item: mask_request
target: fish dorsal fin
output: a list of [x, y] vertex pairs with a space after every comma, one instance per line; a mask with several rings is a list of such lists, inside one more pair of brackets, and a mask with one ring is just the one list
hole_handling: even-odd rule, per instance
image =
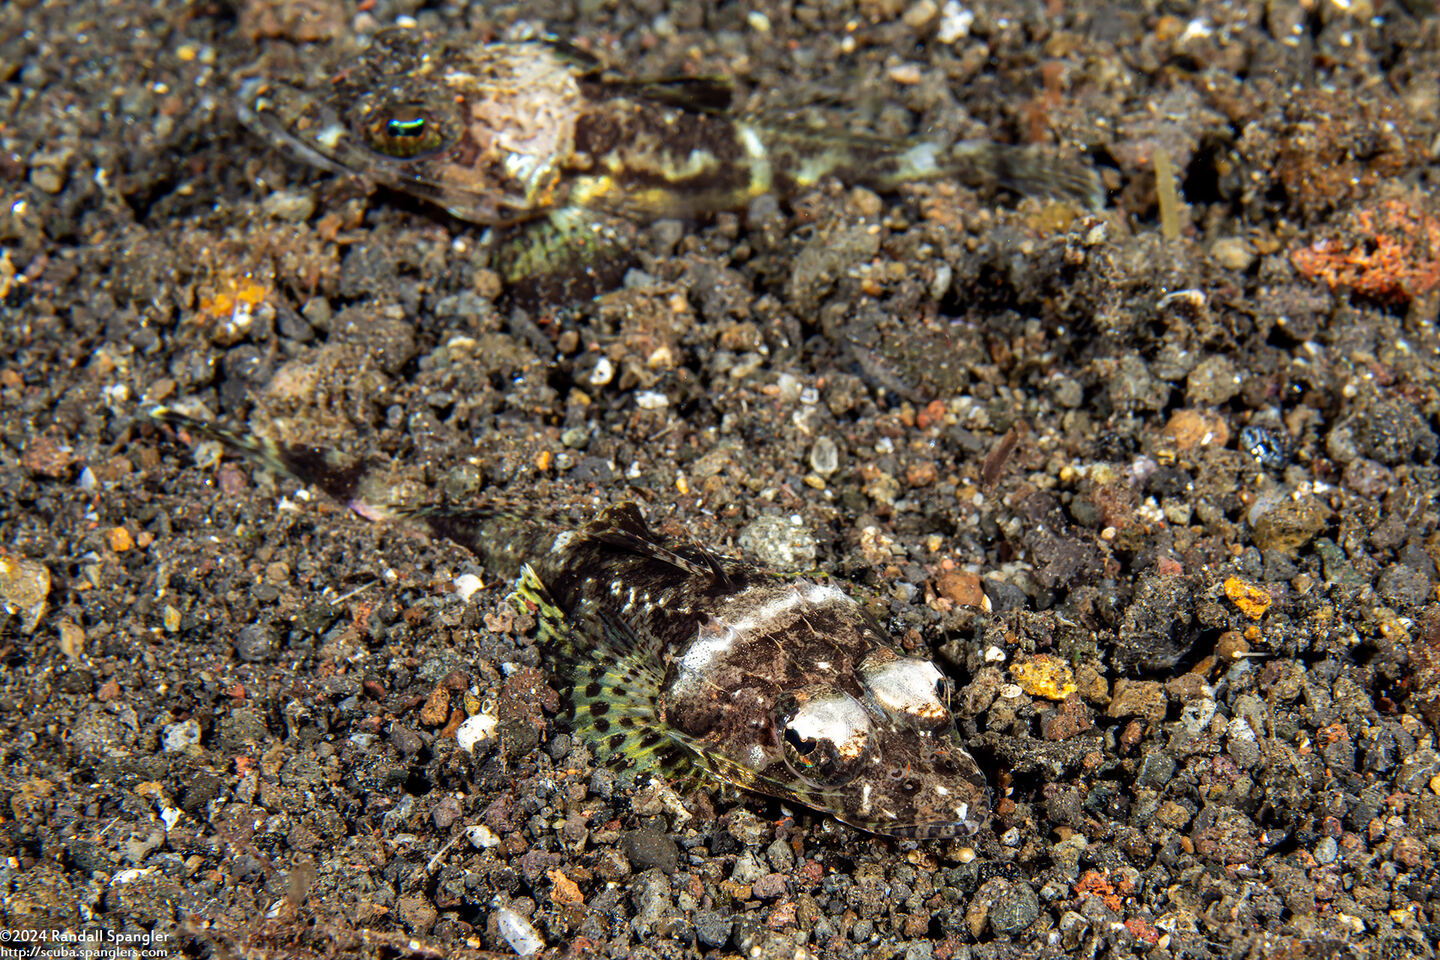
[[622, 88], [626, 93], [663, 105], [705, 113], [723, 113], [731, 108], [734, 97], [734, 85], [724, 77], [671, 75], [651, 78], [610, 80], [611, 85]]
[[541, 42], [565, 63], [582, 80], [600, 84], [604, 89], [666, 105], [701, 112], [724, 112], [732, 106], [735, 85], [728, 79], [720, 76], [692, 76], [680, 74], [669, 74], [650, 77], [631, 77], [606, 66], [601, 59], [566, 40], [548, 36]]
[[700, 547], [691, 548], [699, 555], [698, 559], [681, 554], [667, 544], [648, 527], [634, 502], [628, 501], [606, 509], [585, 531], [587, 537], [616, 548], [651, 558], [671, 565], [694, 577], [708, 578], [719, 584], [727, 584], [729, 579], [719, 558]]
[[604, 70], [604, 65], [599, 58], [567, 40], [552, 36], [548, 36], [536, 42], [548, 48], [579, 75], [586, 77], [597, 75]]
[[572, 731], [587, 742], [599, 761], [619, 756], [642, 770], [676, 772], [687, 759], [658, 715], [658, 701], [664, 676], [658, 641], [640, 635], [630, 624], [584, 600], [568, 616], [556, 603], [532, 566], [525, 565], [515, 589], [516, 599], [536, 605], [541, 641], [559, 673], [570, 682], [562, 697]]
[[367, 516], [366, 508], [384, 513], [385, 506], [360, 502], [357, 495], [362, 483], [373, 470], [374, 464], [347, 456], [339, 451], [328, 451], [306, 446], [282, 444], [269, 438], [244, 434], [182, 414], [162, 406], [149, 411], [150, 418], [195, 435], [211, 439], [264, 469], [317, 487], [336, 500]]

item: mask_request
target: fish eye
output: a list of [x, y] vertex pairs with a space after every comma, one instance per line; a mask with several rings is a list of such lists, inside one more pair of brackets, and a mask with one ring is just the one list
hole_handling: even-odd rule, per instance
[[777, 700], [773, 717], [778, 741], [787, 766], [793, 774], [819, 787], [839, 786], [852, 780], [861, 772], [872, 751], [872, 733], [869, 715], [858, 701], [838, 689], [819, 685], [787, 693]]
[[368, 145], [377, 152], [396, 159], [408, 159], [439, 149], [446, 141], [443, 123], [430, 111], [420, 106], [384, 108], [365, 123], [363, 132]]
[[857, 672], [869, 698], [883, 711], [898, 721], [915, 728], [930, 730], [949, 724], [952, 720], [948, 705], [951, 694], [950, 681], [931, 661], [904, 657], [883, 646], [871, 652], [860, 664]]

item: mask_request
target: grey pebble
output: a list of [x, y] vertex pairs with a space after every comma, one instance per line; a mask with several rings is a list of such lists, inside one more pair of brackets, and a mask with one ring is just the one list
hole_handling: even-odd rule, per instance
[[401, 753], [408, 756], [416, 753], [424, 746], [424, 741], [417, 732], [408, 727], [398, 724], [392, 727], [389, 736], [389, 741]]
[[670, 904], [671, 892], [669, 879], [660, 870], [650, 870], [636, 877], [631, 886], [631, 900], [635, 910], [635, 916], [631, 924], [636, 933], [643, 936], [648, 933], [665, 914]]
[[748, 810], [742, 808], [734, 812], [731, 816], [727, 831], [736, 841], [745, 846], [752, 847], [757, 846], [765, 841], [771, 834], [771, 827]]
[[702, 910], [697, 913], [695, 919], [696, 933], [698, 941], [707, 947], [718, 948], [724, 947], [730, 939], [733, 928], [733, 919], [713, 911]]
[[1424, 605], [1428, 599], [1431, 591], [1431, 580], [1427, 574], [1403, 564], [1392, 564], [1380, 575], [1377, 585], [1377, 590], [1384, 599], [1397, 606], [1418, 609]]
[[182, 751], [191, 745], [199, 743], [201, 736], [201, 729], [199, 724], [194, 718], [166, 725], [162, 732], [163, 751], [174, 752]]
[[1315, 860], [1321, 864], [1330, 864], [1336, 859], [1338, 852], [1338, 845], [1336, 839], [1327, 836], [1321, 839], [1315, 846], [1313, 853]]
[[638, 872], [656, 868], [666, 875], [674, 873], [678, 866], [679, 852], [676, 843], [668, 835], [649, 828], [642, 828], [625, 834], [621, 843], [622, 849], [633, 868]]
[[1030, 926], [1039, 914], [1039, 902], [1036, 893], [1027, 882], [1006, 883], [1006, 889], [999, 893], [991, 907], [989, 917], [991, 927], [997, 935], [1008, 936], [1016, 934]]
[[607, 800], [613, 798], [616, 778], [615, 773], [607, 768], [600, 768], [593, 773], [589, 785], [589, 793], [600, 799]]
[[755, 896], [761, 899], [773, 899], [783, 895], [786, 891], [787, 885], [786, 877], [779, 873], [770, 873], [759, 878], [752, 884], [752, 891]]
[[774, 870], [781, 873], [787, 872], [793, 867], [795, 860], [793, 851], [789, 844], [785, 841], [777, 839], [767, 848], [767, 857]]
[[448, 829], [461, 815], [463, 810], [459, 800], [454, 795], [447, 795], [438, 802], [431, 814], [432, 820], [437, 828], [444, 830]]
[[746, 849], [737, 856], [732, 872], [731, 878], [734, 882], [742, 884], [752, 884], [766, 874], [765, 868], [753, 850]]
[[244, 662], [258, 662], [269, 658], [274, 650], [274, 636], [268, 625], [258, 624], [250, 624], [238, 631], [234, 639], [234, 646], [237, 656]]
[[1160, 789], [1166, 786], [1174, 775], [1177, 763], [1173, 757], [1166, 753], [1156, 750], [1147, 754], [1142, 762], [1136, 781], [1138, 786], [1154, 789]]
[[806, 528], [783, 517], [768, 515], [758, 518], [743, 528], [738, 537], [739, 544], [744, 551], [762, 564], [779, 569], [806, 568], [814, 563], [818, 554], [818, 543]]

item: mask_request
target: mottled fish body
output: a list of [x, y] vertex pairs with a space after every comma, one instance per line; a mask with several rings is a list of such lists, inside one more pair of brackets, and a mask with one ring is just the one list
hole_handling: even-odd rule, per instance
[[1034, 149], [972, 140], [946, 145], [923, 139], [897, 140], [821, 131], [730, 113], [728, 85], [714, 79], [678, 77], [633, 80], [617, 75], [574, 47], [550, 42], [480, 43], [431, 36], [415, 30], [393, 29], [377, 34], [363, 54], [322, 90], [306, 90], [260, 78], [241, 87], [240, 119], [277, 146], [311, 163], [426, 199], [461, 219], [491, 226], [525, 225], [497, 249], [497, 264], [509, 281], [591, 267], [622, 251], [626, 224], [740, 208], [764, 193], [791, 195], [830, 176], [882, 191], [920, 180], [954, 179], [974, 185], [993, 183], [1030, 193], [1069, 196], [1086, 205], [1097, 206], [1104, 194], [1093, 168]]
[[931, 661], [904, 655], [857, 602], [832, 582], [783, 576], [665, 538], [648, 528], [634, 504], [612, 506], [577, 530], [555, 531], [502, 511], [444, 506], [390, 507], [356, 502], [365, 469], [344, 464], [334, 455], [236, 435], [164, 409], [155, 418], [218, 441], [261, 465], [315, 485], [368, 515], [413, 520], [474, 553], [492, 572], [517, 576], [516, 599], [538, 614], [545, 652], [564, 695], [568, 723], [601, 760], [613, 758], [674, 775], [697, 775], [821, 810], [861, 829], [888, 835], [933, 839], [974, 833], [987, 820], [991, 806], [985, 779], [960, 737], [948, 706], [948, 681]]

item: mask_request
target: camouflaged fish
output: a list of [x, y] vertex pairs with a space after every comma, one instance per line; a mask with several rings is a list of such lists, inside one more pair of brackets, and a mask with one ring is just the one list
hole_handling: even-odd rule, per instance
[[885, 192], [910, 182], [950, 178], [973, 185], [996, 184], [1027, 193], [1069, 196], [1088, 206], [1099, 206], [1104, 194], [1093, 168], [1036, 150], [973, 140], [946, 145], [923, 139], [897, 140], [829, 132], [729, 114], [730, 88], [719, 79], [679, 77], [633, 80], [618, 75], [576, 48], [557, 42], [477, 43], [426, 35], [416, 30], [393, 29], [376, 34], [367, 49], [322, 90], [304, 90], [262, 78], [243, 84], [238, 110], [241, 120], [278, 147], [314, 165], [432, 201], [459, 219], [492, 226], [522, 225], [495, 249], [495, 266], [505, 280], [565, 293], [576, 277], [589, 277], [591, 288], [620, 279], [633, 236], [627, 225], [662, 218], [688, 218], [741, 207], [764, 193], [791, 195], [830, 176]]
[[931, 661], [902, 654], [860, 605], [832, 583], [801, 577], [784, 577], [662, 537], [648, 527], [633, 502], [610, 507], [580, 529], [558, 532], [501, 511], [448, 506], [379, 507], [359, 497], [366, 470], [331, 453], [246, 438], [161, 408], [151, 415], [192, 434], [213, 438], [264, 467], [314, 485], [369, 518], [410, 518], [473, 553], [494, 573], [518, 576], [515, 597], [538, 615], [543, 646], [562, 691], [568, 723], [601, 760], [624, 759], [644, 770], [717, 781], [818, 809], [863, 830], [899, 837], [938, 838], [974, 834], [987, 819], [991, 807], [985, 778], [961, 740], [948, 706], [950, 683]]

